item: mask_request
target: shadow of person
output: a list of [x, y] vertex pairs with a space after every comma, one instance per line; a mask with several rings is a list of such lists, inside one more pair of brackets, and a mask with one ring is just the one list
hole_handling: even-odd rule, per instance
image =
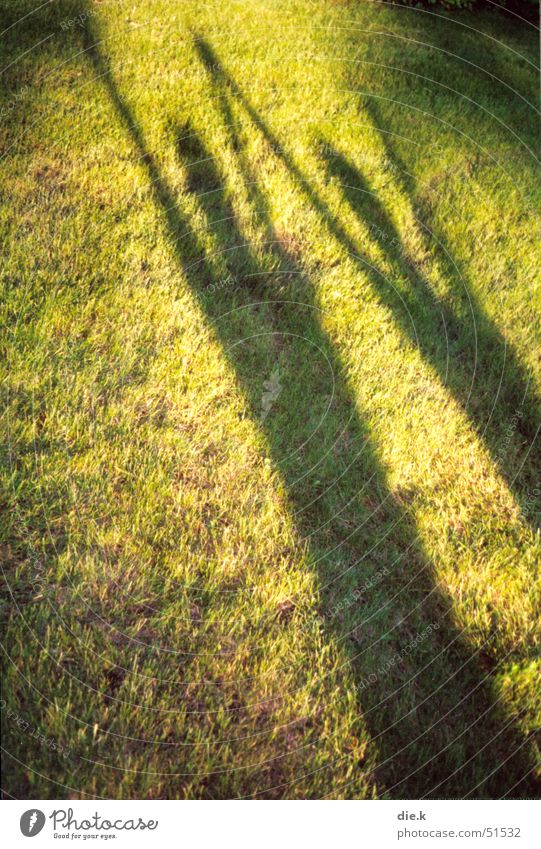
[[[208, 73], [210, 92], [221, 119], [229, 158], [233, 161], [254, 216], [251, 227], [235, 209], [220, 166], [198, 131], [184, 123], [176, 142], [179, 165], [215, 250], [207, 252], [145, 144], [144, 137], [97, 44], [88, 52], [143, 163], [183, 271], [234, 369], [252, 415], [264, 432], [272, 460], [284, 480], [291, 510], [319, 581], [322, 623], [341, 644], [355, 675], [359, 707], [359, 734], [370, 735], [378, 763], [370, 765], [384, 793], [397, 797], [523, 794], [531, 792], [528, 776], [532, 766], [524, 739], [492, 694], [488, 668], [493, 664], [488, 643], [475, 653], [455, 626], [450, 601], [436, 584], [434, 570], [419, 543], [412, 519], [393, 498], [368, 430], [358, 415], [356, 402], [315, 301], [313, 285], [301, 267], [295, 243], [274, 229], [267, 199], [243, 145], [241, 132], [231, 124], [231, 100], [244, 108], [244, 118], [271, 143], [277, 141], [204, 40], [197, 39], [194, 46]], [[282, 150], [278, 155], [292, 166], [292, 175], [321, 211], [325, 205]], [[330, 787], [331, 795], [348, 795], [348, 787]], [[342, 233], [339, 222], [330, 221], [335, 233]], [[307, 755], [306, 772], [315, 767]]]
[[[427, 254], [437, 251], [437, 258], [447, 286], [447, 296], [440, 295], [409, 253], [400, 233], [367, 180], [348, 158], [328, 144], [321, 145], [329, 175], [336, 177], [349, 207], [369, 231], [371, 236], [396, 270], [395, 278], [404, 284], [398, 287], [381, 275], [373, 275], [371, 281], [381, 301], [388, 307], [401, 330], [420, 351], [425, 360], [436, 370], [443, 384], [449, 389], [468, 417], [471, 424], [490, 452], [491, 457], [523, 510], [524, 516], [534, 527], [538, 527], [541, 516], [530, 509], [531, 496], [541, 475], [541, 458], [536, 448], [541, 422], [539, 403], [532, 386], [532, 382], [511, 346], [483, 309], [468, 282], [465, 271], [454, 259], [442, 233], [435, 230], [430, 216], [414, 200], [413, 180], [392, 146], [391, 133], [381, 132], [381, 140], [395, 180], [411, 202], [418, 231]], [[377, 103], [369, 103], [367, 109], [376, 127], [380, 126]]]
[[[417, 345], [464, 410], [478, 435], [482, 438], [522, 509], [524, 517], [536, 528], [541, 520], [533, 498], [541, 472], [541, 458], [536, 448], [541, 422], [539, 402], [532, 388], [531, 380], [511, 347], [480, 305], [467, 281], [465, 272], [453, 258], [442, 234], [431, 229], [432, 238], [436, 243], [450, 289], [450, 296], [444, 302], [405, 258], [401, 237], [380, 204], [372, 203], [372, 213], [386, 224], [381, 233], [389, 235], [385, 249], [406, 273], [406, 280], [416, 282], [414, 287], [399, 294], [376, 273], [345, 229], [278, 139], [261, 118], [205, 40], [195, 38], [196, 49], [211, 78], [221, 78], [222, 86], [245, 111], [311, 204], [320, 214], [332, 236], [354, 257], [358, 259], [383, 303], [390, 307], [401, 330]], [[351, 180], [347, 198], [355, 211], [361, 202], [367, 207], [371, 193], [355, 168], [335, 154], [327, 158], [335, 173], [341, 170], [346, 183]], [[382, 141], [393, 168], [393, 175], [403, 175], [403, 187], [411, 201], [413, 196], [411, 178], [391, 145], [388, 133], [381, 133]], [[374, 126], [378, 127], [377, 103], [370, 99], [367, 108]], [[427, 228], [420, 211], [413, 206], [422, 236]]]

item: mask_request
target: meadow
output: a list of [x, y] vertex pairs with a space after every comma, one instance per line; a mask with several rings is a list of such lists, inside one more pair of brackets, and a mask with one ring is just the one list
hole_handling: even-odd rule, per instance
[[539, 795], [541, 518], [541, 320], [538, 31], [532, 24], [493, 9], [452, 12], [354, 0], [234, 0], [212, 3], [166, 0], [0, 0], [0, 167], [2, 432], [0, 554], [3, 576], [3, 792], [14, 798], [530, 798]]

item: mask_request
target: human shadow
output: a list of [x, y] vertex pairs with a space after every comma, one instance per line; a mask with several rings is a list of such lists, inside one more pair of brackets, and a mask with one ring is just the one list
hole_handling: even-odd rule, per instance
[[[408, 281], [416, 283], [409, 290], [397, 292], [372, 265], [276, 136], [263, 121], [237, 84], [225, 70], [211, 47], [203, 40], [198, 40], [196, 47], [203, 63], [213, 78], [218, 77], [263, 136], [276, 156], [288, 170], [293, 181], [320, 215], [331, 235], [357, 260], [383, 303], [390, 307], [400, 329], [419, 348], [464, 410], [473, 428], [483, 440], [493, 459], [523, 510], [523, 516], [536, 528], [541, 518], [532, 508], [532, 495], [541, 476], [541, 457], [534, 447], [541, 427], [541, 412], [530, 377], [496, 325], [486, 315], [467, 280], [466, 270], [454, 259], [442, 233], [424, 223], [423, 210], [415, 205], [412, 179], [385, 132], [380, 133], [393, 173], [410, 201], [425, 244], [429, 235], [438, 248], [438, 260], [443, 267], [449, 287], [449, 297], [442, 300], [405, 254], [401, 236], [357, 170], [328, 143], [319, 146], [328, 168], [343, 184], [347, 200], [364, 222], [361, 206], [370, 207], [367, 222], [383, 224], [376, 239], [395, 262]], [[376, 99], [370, 99], [367, 108], [374, 127], [380, 126]], [[230, 110], [223, 107], [224, 97], [217, 92], [225, 117], [234, 124]]]
[[[505, 171], [505, 155], [519, 155], [525, 187], [537, 179], [539, 147], [535, 30], [517, 18], [506, 20], [504, 38], [497, 14], [469, 21], [467, 16], [439, 19], [421, 10], [395, 10], [400, 29], [382, 31], [367, 42], [362, 62], [344, 72], [347, 88], [363, 90], [361, 117], [377, 130], [390, 180], [409, 205], [428, 264], [437, 267], [447, 292], [445, 298], [437, 294], [420, 262], [410, 255], [400, 232], [387, 215], [363, 169], [327, 145], [327, 169], [341, 182], [347, 203], [363, 224], [368, 225], [379, 246], [406, 284], [399, 292], [382, 276], [373, 277], [373, 285], [382, 301], [388, 306], [401, 330], [420, 350], [461, 405], [515, 497], [527, 522], [537, 531], [541, 521], [541, 505], [535, 497], [541, 472], [539, 445], [541, 405], [531, 374], [495, 320], [489, 317], [476, 293], [467, 263], [459, 259], [443, 226], [437, 222], [438, 186], [417, 183], [413, 173], [421, 151], [414, 138], [414, 121], [433, 118], [474, 144], [456, 164], [456, 177], [475, 185], [475, 174], [485, 157], [496, 156]], [[475, 150], [481, 128], [489, 141]], [[457, 94], [465, 108], [456, 108]], [[432, 54], [440, 61], [426, 62]], [[491, 149], [490, 139], [494, 138], [496, 152]], [[517, 54], [517, 41], [523, 45]]]
[[[243, 145], [242, 133], [232, 122], [231, 103], [242, 109], [246, 122], [269, 142], [336, 235], [347, 238], [339, 224], [204, 40], [197, 37], [194, 48], [208, 74], [209, 88], [222, 123], [227, 149], [253, 213], [251, 228], [236, 210], [218, 160], [210, 151], [200, 131], [180, 120], [175, 148], [189, 194], [214, 248], [209, 252], [158, 166], [95, 38], [88, 42], [88, 54], [145, 168], [179, 264], [232, 365], [252, 416], [266, 436], [270, 455], [285, 483], [290, 506], [320, 586], [322, 623], [343, 646], [344, 656], [356, 676], [360, 734], [368, 730], [378, 758], [371, 768], [384, 793], [396, 797], [438, 796], [531, 794], [531, 763], [524, 740], [492, 694], [489, 672], [495, 662], [488, 643], [475, 653], [454, 624], [450, 600], [437, 585], [434, 569], [418, 541], [414, 523], [387, 486], [386, 478], [331, 339], [324, 329], [311, 281], [303, 269], [295, 240], [274, 230], [268, 200]], [[348, 795], [348, 788], [328, 788], [335, 795]]]
[[403, 284], [398, 286], [383, 275], [373, 275], [372, 282], [381, 300], [391, 311], [398, 326], [435, 370], [460, 405], [522, 509], [524, 518], [535, 528], [540, 526], [541, 516], [533, 510], [531, 496], [541, 475], [541, 456], [536, 448], [541, 426], [541, 410], [532, 381], [513, 348], [480, 304], [462, 263], [455, 258], [443, 232], [436, 226], [428, 208], [416, 199], [414, 179], [397, 152], [392, 133], [382, 129], [383, 119], [376, 99], [369, 99], [366, 108], [375, 127], [380, 129], [380, 138], [393, 179], [410, 203], [419, 236], [427, 255], [435, 256], [447, 287], [446, 297], [439, 294], [410, 253], [401, 235], [368, 180], [349, 159], [330, 144], [321, 145], [329, 175], [337, 177], [343, 195], [352, 211], [369, 230], [372, 237], [396, 271], [395, 278]]

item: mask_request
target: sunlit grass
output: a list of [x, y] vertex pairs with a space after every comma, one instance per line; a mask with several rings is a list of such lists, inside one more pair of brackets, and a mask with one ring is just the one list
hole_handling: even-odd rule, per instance
[[[538, 124], [535, 31], [491, 13], [442, 17], [373, 3], [247, 2], [220, 4], [65, 1], [44, 8], [2, 35], [1, 227], [7, 250], [1, 269], [5, 382], [2, 555], [6, 577], [5, 790], [22, 797], [411, 797], [533, 795], [537, 782], [535, 729], [539, 727], [539, 457], [540, 327]], [[10, 1], [5, 27], [41, 4]]]

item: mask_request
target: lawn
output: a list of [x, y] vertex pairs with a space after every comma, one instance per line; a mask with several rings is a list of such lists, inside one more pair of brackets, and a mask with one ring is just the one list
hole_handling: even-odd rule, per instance
[[540, 357], [541, 321], [538, 32], [532, 25], [493, 10], [453, 13], [347, 0], [233, 0], [221, 3], [163, 0], [1, 0], [0, 192], [2, 349], [2, 522], [4, 688], [2, 698], [4, 793], [17, 798], [528, 798], [539, 794], [541, 547]]

